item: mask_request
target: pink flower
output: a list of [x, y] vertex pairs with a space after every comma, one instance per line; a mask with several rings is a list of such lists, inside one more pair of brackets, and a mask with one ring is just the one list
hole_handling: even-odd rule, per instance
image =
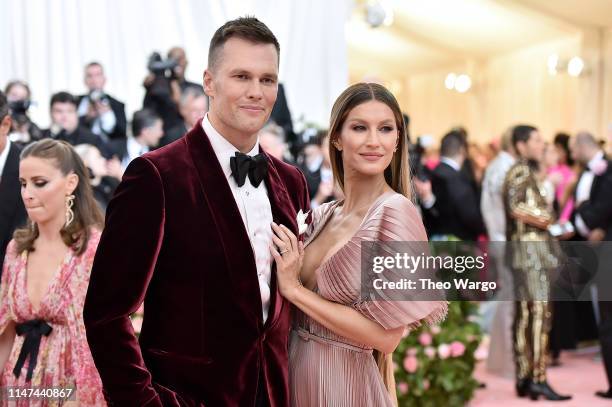
[[430, 334], [426, 332], [424, 332], [419, 335], [419, 341], [422, 346], [427, 346], [431, 345], [432, 341], [432, 338]]
[[454, 357], [459, 357], [463, 355], [465, 351], [465, 346], [462, 342], [458, 341], [453, 341], [450, 346], [451, 356]]
[[418, 361], [416, 357], [412, 356], [409, 356], [404, 359], [403, 364], [403, 365], [405, 369], [408, 373], [415, 373], [418, 367]]
[[433, 325], [432, 327], [431, 325], [430, 331], [435, 335], [439, 334], [441, 331], [441, 329], [439, 325]]
[[410, 348], [406, 350], [406, 355], [411, 356], [416, 356], [418, 351], [416, 348]]
[[409, 388], [407, 383], [405, 382], [399, 382], [397, 386], [398, 390], [401, 395], [403, 395], [407, 393]]
[[425, 379], [423, 382], [423, 386], [424, 390], [428, 390], [430, 386], [430, 384], [429, 380]]
[[451, 350], [449, 345], [447, 344], [441, 344], [440, 346], [439, 344], [438, 351], [439, 356], [441, 359], [445, 359], [448, 358], [451, 354]]
[[424, 351], [425, 355], [430, 359], [435, 357], [436, 353], [436, 349], [430, 346], [429, 346], [424, 349]]
[[608, 164], [606, 160], [604, 159], [600, 159], [593, 164], [591, 170], [595, 175], [599, 176], [603, 174], [607, 169]]

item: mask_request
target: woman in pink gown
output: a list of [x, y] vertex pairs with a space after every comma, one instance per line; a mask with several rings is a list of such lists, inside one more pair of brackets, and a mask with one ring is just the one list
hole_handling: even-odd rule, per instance
[[[351, 86], [341, 94], [333, 107], [330, 128], [330, 153], [335, 179], [343, 190], [346, 199], [325, 204], [314, 210], [303, 241], [282, 225], [273, 224], [275, 247], [270, 248], [276, 263], [279, 290], [295, 307], [289, 358], [291, 404], [295, 406], [393, 406], [396, 402], [391, 356], [405, 332], [424, 323], [439, 322], [446, 315], [446, 301], [384, 301], [361, 295], [361, 242], [426, 242], [427, 238], [420, 216], [410, 200], [410, 185], [407, 163], [407, 143], [401, 111], [393, 95], [381, 85], [361, 83]], [[406, 250], [414, 250], [414, 255], [419, 255], [424, 245], [412, 244]]]
[[0, 401], [0, 406], [55, 406], [60, 405], [105, 406], [101, 382], [88, 346], [83, 319], [83, 309], [92, 263], [100, 235], [102, 217], [93, 198], [83, 163], [69, 144], [47, 139], [30, 145], [23, 151], [20, 166], [20, 179], [22, 186], [22, 195], [29, 217], [28, 226], [17, 231], [8, 246], [0, 286], [0, 388], [13, 387], [48, 389], [73, 389], [68, 402], [56, 397], [18, 397], [7, 403], [6, 394]]

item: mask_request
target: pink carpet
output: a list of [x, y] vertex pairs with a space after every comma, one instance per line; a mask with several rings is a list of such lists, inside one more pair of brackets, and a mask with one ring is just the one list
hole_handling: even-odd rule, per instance
[[574, 395], [573, 399], [568, 401], [553, 402], [540, 400], [537, 402], [516, 397], [514, 390], [514, 384], [512, 380], [488, 373], [483, 362], [478, 365], [475, 376], [479, 381], [486, 383], [487, 388], [476, 391], [476, 396], [468, 406], [473, 407], [498, 407], [517, 406], [546, 407], [550, 406], [561, 407], [612, 407], [612, 400], [599, 398], [593, 394], [598, 390], [604, 390], [608, 387], [601, 359], [596, 359], [596, 351], [567, 352], [563, 352], [561, 358], [562, 366], [548, 368], [548, 380], [552, 387], [560, 393]]

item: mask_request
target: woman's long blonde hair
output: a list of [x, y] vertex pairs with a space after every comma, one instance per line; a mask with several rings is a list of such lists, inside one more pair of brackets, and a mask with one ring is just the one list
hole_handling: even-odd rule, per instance
[[[393, 112], [398, 132], [398, 145], [390, 164], [384, 171], [385, 180], [392, 189], [412, 200], [412, 190], [410, 184], [410, 172], [408, 160], [408, 144], [405, 125], [401, 110], [397, 101], [391, 92], [381, 85], [373, 83], [358, 83], [349, 87], [338, 97], [333, 106], [330, 121], [329, 134], [330, 138], [329, 147], [330, 159], [335, 180], [344, 192], [344, 170], [342, 152], [334, 145], [339, 136], [345, 121], [351, 110], [359, 105], [373, 100], [381, 102], [388, 106]], [[397, 401], [392, 354], [385, 354], [375, 349], [374, 357], [386, 387], [395, 405], [397, 405]]]

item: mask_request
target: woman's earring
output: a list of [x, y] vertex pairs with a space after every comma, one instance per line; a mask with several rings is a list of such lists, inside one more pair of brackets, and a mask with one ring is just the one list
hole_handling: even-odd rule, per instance
[[66, 197], [66, 211], [65, 215], [66, 219], [65, 227], [67, 227], [73, 222], [74, 218], [74, 213], [72, 209], [72, 208], [74, 204], [75, 195], [71, 194]]

